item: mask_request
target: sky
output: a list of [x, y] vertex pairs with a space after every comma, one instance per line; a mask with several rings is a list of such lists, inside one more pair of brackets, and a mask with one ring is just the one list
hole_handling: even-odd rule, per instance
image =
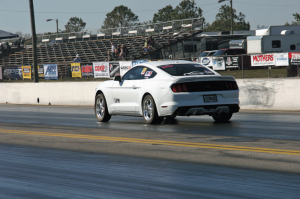
[[[65, 26], [71, 17], [80, 17], [86, 24], [85, 30], [95, 30], [100, 29], [106, 17], [107, 13], [112, 11], [114, 7], [122, 5], [126, 6], [139, 17], [139, 23], [153, 19], [153, 15], [166, 6], [170, 4], [174, 8], [183, 0], [33, 0], [35, 15], [35, 19], [36, 33], [56, 32], [56, 21], [51, 21], [47, 22], [46, 19], [58, 19], [58, 25], [60, 30], [65, 30]], [[292, 14], [298, 12], [300, 15], [300, 0], [233, 0], [233, 8], [237, 10], [237, 13], [241, 12], [246, 15], [245, 20], [250, 22], [250, 29], [255, 30], [259, 26], [285, 25], [286, 21], [290, 23], [295, 20]], [[24, 34], [31, 34], [31, 29], [29, 7], [29, 0], [0, 0], [0, 30], [3, 30], [14, 33], [20, 31]], [[218, 0], [195, 0], [196, 5], [203, 10], [203, 15], [208, 23], [212, 23], [222, 4], [230, 5], [229, 0], [221, 3], [217, 3]]]

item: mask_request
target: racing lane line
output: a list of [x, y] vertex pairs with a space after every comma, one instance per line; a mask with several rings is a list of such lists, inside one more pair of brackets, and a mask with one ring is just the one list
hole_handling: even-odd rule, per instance
[[268, 148], [247, 147], [241, 146], [226, 145], [212, 144], [203, 143], [183, 142], [176, 141], [154, 140], [145, 139], [131, 138], [117, 137], [101, 136], [96, 136], [90, 135], [74, 134], [54, 133], [27, 131], [14, 130], [0, 129], [0, 133], [18, 134], [29, 135], [48, 136], [52, 137], [75, 138], [79, 139], [102, 140], [111, 141], [124, 142], [135, 143], [152, 144], [156, 144], [174, 146], [190, 147], [203, 148], [217, 149], [222, 150], [227, 150], [244, 151], [249, 152], [270, 153], [275, 154], [296, 155], [300, 155], [300, 151], [292, 150], [288, 150]]

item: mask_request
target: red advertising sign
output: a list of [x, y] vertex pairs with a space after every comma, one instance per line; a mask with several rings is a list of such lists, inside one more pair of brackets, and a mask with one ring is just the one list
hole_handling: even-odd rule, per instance
[[85, 65], [83, 66], [82, 67], [82, 76], [85, 77], [93, 77], [94, 75], [93, 70], [93, 66], [91, 65]]
[[251, 55], [251, 66], [262, 66], [271, 65], [275, 65], [275, 55], [273, 54], [262, 54], [258, 55]]
[[105, 71], [106, 67], [103, 65], [97, 66], [96, 64], [95, 69], [95, 71]]
[[293, 65], [300, 65], [300, 52], [295, 52], [297, 53], [289, 53], [290, 64]]

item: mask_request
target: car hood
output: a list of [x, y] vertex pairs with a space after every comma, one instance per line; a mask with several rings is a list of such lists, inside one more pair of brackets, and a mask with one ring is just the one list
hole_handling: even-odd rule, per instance
[[235, 81], [234, 77], [232, 76], [210, 76], [212, 75], [206, 76], [202, 76], [198, 75], [200, 76], [172, 76], [171, 78], [174, 82], [178, 83], [185, 82], [204, 81]]

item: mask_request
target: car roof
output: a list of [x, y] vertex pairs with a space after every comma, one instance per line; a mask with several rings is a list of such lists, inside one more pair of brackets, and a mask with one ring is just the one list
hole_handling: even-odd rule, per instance
[[162, 61], [157, 61], [145, 62], [138, 65], [146, 65], [150, 66], [155, 67], [163, 65], [174, 64], [195, 64], [195, 62], [182, 60], [166, 60]]

